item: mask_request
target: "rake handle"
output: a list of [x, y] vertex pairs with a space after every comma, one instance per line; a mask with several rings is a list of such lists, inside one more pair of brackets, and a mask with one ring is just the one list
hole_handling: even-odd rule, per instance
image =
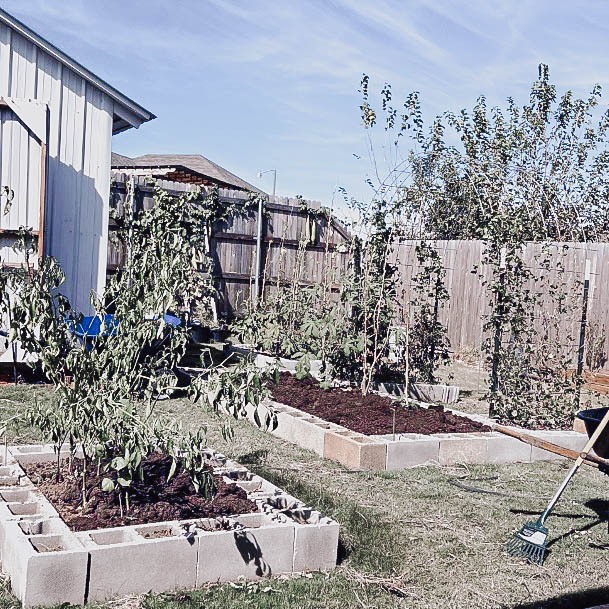
[[[519, 432], [513, 428], [500, 425], [494, 425], [493, 430], [499, 432], [546, 451], [554, 453], [573, 460], [577, 460], [582, 453], [569, 449], [547, 441], [523, 432]], [[583, 462], [587, 465], [597, 467], [600, 465], [607, 467], [609, 470], [609, 460], [597, 456], [593, 454], [586, 454]]]

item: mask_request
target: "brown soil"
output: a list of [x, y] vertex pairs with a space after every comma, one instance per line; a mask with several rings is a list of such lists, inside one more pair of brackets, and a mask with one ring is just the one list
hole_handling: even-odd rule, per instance
[[417, 433], [426, 435], [436, 433], [462, 433], [490, 431], [488, 427], [480, 423], [444, 411], [442, 407], [423, 408], [416, 406], [406, 407], [389, 398], [372, 393], [364, 396], [358, 391], [343, 390], [338, 388], [324, 389], [312, 378], [301, 380], [289, 374], [282, 374], [278, 385], [270, 384], [271, 394], [275, 400], [365, 435], [377, 435], [393, 433], [393, 412], [395, 407], [396, 433]]
[[119, 526], [196, 518], [211, 518], [257, 512], [257, 504], [247, 499], [246, 491], [233, 484], [228, 484], [219, 476], [214, 477], [216, 493], [210, 501], [196, 492], [188, 474], [179, 469], [171, 481], [166, 482], [172, 459], [155, 452], [144, 461], [144, 482], [134, 481], [129, 493], [130, 511], [121, 515], [119, 499], [116, 493], [107, 493], [101, 490], [101, 482], [105, 474], [98, 475], [96, 465], [90, 464], [87, 469], [87, 507], [82, 510], [82, 460], [75, 460], [72, 474], [68, 472], [68, 461], [62, 463], [63, 480], [56, 482], [56, 467], [54, 463], [39, 463], [26, 466], [27, 474], [51, 503], [72, 530], [79, 531]]

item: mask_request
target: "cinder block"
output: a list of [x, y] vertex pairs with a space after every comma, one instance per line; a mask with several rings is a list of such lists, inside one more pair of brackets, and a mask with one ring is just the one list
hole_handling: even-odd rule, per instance
[[576, 417], [575, 418], [573, 424], [573, 431], [580, 433], [586, 433], [586, 427], [584, 421]]
[[568, 448], [577, 452], [581, 452], [585, 445], [588, 440], [587, 434], [574, 431], [562, 431], [560, 438], [560, 444], [566, 448]]
[[[41, 445], [23, 445], [11, 447], [9, 450], [14, 460], [23, 465], [34, 463], [56, 461], [57, 455], [52, 444], [45, 444]], [[69, 447], [63, 445], [60, 451], [61, 458], [69, 456]]]
[[[197, 557], [197, 538], [186, 539], [181, 530], [175, 523], [157, 523], [135, 527], [108, 529], [77, 534], [86, 546], [90, 556], [90, 566], [88, 600], [97, 602], [124, 595], [169, 591], [194, 587], [196, 583]], [[146, 533], [152, 537], [146, 538]]]
[[412, 385], [411, 384], [409, 393], [416, 399], [427, 402], [454, 403], [458, 401], [459, 393], [459, 387], [440, 384], [435, 385], [420, 383], [416, 383]]
[[492, 464], [501, 464], [518, 462], [527, 463], [531, 461], [531, 446], [514, 438], [505, 435], [498, 432], [494, 432], [487, 436], [487, 463]]
[[7, 573], [10, 577], [12, 590], [25, 607], [68, 603], [73, 604], [83, 604], [85, 600], [85, 593], [87, 570], [87, 553], [71, 533], [26, 536], [17, 521], [7, 522], [7, 538], [4, 561]]
[[294, 558], [293, 567], [294, 572], [313, 571], [330, 571], [336, 567], [339, 530], [339, 524], [328, 518], [322, 518], [319, 524], [295, 524]]
[[[536, 431], [527, 432], [541, 439], [552, 443], [562, 447], [577, 451], [578, 452], [582, 449], [586, 442], [587, 436], [576, 432], [566, 431], [534, 430]], [[551, 461], [564, 459], [564, 457], [556, 454], [536, 447], [532, 447], [531, 461]]]
[[370, 437], [358, 435], [344, 435], [346, 432], [335, 432], [329, 431], [325, 436], [324, 457], [330, 459], [334, 460], [352, 469], [384, 470], [386, 466], [387, 443], [383, 441], [377, 441]]
[[441, 465], [453, 465], [459, 463], [467, 463], [472, 464], [485, 463], [487, 458], [487, 435], [482, 433], [470, 433], [456, 434], [434, 434], [440, 438], [439, 455], [439, 461]]
[[312, 451], [321, 456], [324, 454], [324, 439], [328, 428], [316, 422], [315, 418], [305, 414], [297, 415], [287, 412], [282, 412], [277, 414], [278, 426], [272, 433], [278, 437]]
[[26, 486], [16, 486], [0, 489], [0, 558], [3, 570], [5, 561], [4, 553], [6, 545], [6, 523], [16, 521], [36, 521], [59, 517], [57, 512], [46, 498], [36, 490], [35, 486], [30, 485]]
[[294, 555], [294, 524], [276, 524], [256, 528], [231, 531], [200, 532], [198, 538], [199, 544], [196, 586], [200, 586], [209, 582], [221, 582], [234, 580], [240, 577], [251, 579], [292, 572]]
[[397, 470], [429, 463], [439, 462], [439, 453], [440, 441], [430, 436], [421, 436], [417, 438], [404, 438], [397, 441], [389, 441], [387, 444], [387, 451], [386, 470]]

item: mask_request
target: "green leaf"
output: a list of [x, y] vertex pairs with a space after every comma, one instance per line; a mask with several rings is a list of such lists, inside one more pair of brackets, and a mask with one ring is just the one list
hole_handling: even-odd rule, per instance
[[114, 491], [115, 487], [115, 485], [113, 481], [109, 478], [104, 478], [101, 483], [101, 487], [103, 491], [109, 493]]

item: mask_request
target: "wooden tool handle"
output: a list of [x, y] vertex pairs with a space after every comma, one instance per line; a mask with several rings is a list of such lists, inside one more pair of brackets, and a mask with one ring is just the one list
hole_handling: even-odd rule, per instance
[[[493, 426], [493, 430], [504, 434], [536, 447], [573, 460], [577, 460], [581, 453], [558, 445], [539, 438], [513, 428], [504, 426], [498, 424]], [[597, 467], [600, 465], [607, 467], [609, 470], [609, 460], [601, 458], [593, 454], [587, 454], [583, 462], [588, 465]]]

